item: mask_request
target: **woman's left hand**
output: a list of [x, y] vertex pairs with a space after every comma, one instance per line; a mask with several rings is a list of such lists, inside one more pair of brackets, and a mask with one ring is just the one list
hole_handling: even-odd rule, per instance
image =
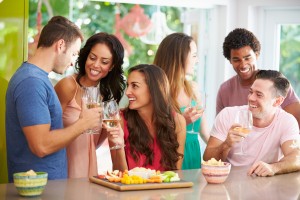
[[184, 117], [186, 121], [186, 123], [187, 125], [192, 123], [194, 122], [201, 117], [202, 117], [204, 110], [204, 109], [197, 110], [196, 108], [192, 107], [187, 107], [182, 114]]

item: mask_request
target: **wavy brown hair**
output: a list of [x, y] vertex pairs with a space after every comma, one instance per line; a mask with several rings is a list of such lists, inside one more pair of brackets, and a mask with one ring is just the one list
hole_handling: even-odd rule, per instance
[[[174, 114], [171, 102], [171, 99], [169, 91], [169, 84], [166, 75], [162, 69], [154, 65], [141, 64], [129, 69], [129, 76], [132, 71], [137, 71], [144, 74], [146, 83], [151, 90], [149, 89], [154, 110], [153, 115], [153, 121], [156, 132], [156, 136], [157, 142], [160, 148], [162, 157], [161, 156], [160, 164], [167, 170], [176, 170], [176, 163], [183, 155], [177, 152], [179, 145], [175, 131], [175, 127]], [[131, 153], [135, 161], [139, 161], [139, 155], [142, 154], [146, 156], [146, 163], [143, 165], [152, 164], [153, 160], [153, 151], [151, 147], [153, 140], [145, 123], [136, 110], [132, 110], [127, 107], [124, 111], [124, 116], [127, 121], [129, 134], [130, 153]]]
[[170, 85], [171, 92], [172, 102], [175, 107], [175, 110], [180, 113], [180, 108], [177, 99], [182, 86], [188, 96], [195, 99], [195, 95], [193, 91], [190, 83], [186, 80], [185, 75], [185, 71], [187, 60], [188, 55], [191, 50], [190, 48], [190, 44], [193, 40], [193, 38], [183, 33], [173, 33], [164, 38], [160, 44], [156, 53], [153, 63], [158, 66], [162, 68], [165, 72], [168, 78]]

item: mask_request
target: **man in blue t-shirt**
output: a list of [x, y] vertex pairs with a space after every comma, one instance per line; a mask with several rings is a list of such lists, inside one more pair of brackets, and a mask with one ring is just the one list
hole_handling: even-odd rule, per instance
[[6, 95], [6, 133], [7, 151], [8, 173], [9, 181], [12, 182], [13, 178], [13, 173], [27, 171], [31, 169], [35, 171], [43, 171], [48, 172], [48, 179], [60, 179], [67, 178], [67, 163], [65, 147], [85, 130], [98, 126], [100, 118], [99, 108], [92, 109], [88, 109], [83, 105], [79, 120], [67, 128], [63, 128], [61, 105], [48, 77], [48, 73], [53, 71], [62, 75], [67, 67], [73, 65], [73, 61], [79, 51], [83, 37], [81, 32], [77, 26], [66, 18], [59, 16], [54, 16], [43, 29], [41, 33], [36, 52], [28, 61], [23, 63], [10, 80]]

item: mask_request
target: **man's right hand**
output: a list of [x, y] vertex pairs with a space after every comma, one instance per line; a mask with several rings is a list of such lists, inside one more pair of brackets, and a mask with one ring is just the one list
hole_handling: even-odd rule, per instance
[[102, 108], [100, 107], [92, 108], [88, 109], [85, 102], [83, 101], [82, 100], [81, 107], [81, 112], [79, 118], [79, 119], [83, 121], [84, 126], [85, 130], [88, 129], [90, 129], [101, 126], [100, 121], [101, 123], [102, 113]]
[[232, 147], [235, 143], [240, 142], [248, 135], [246, 134], [241, 132], [237, 129], [236, 128], [241, 126], [237, 124], [233, 124], [229, 130], [229, 132], [228, 132], [226, 140], [224, 142], [230, 147]]

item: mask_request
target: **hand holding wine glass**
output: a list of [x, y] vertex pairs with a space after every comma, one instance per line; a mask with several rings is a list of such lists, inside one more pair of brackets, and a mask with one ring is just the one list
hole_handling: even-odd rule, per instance
[[246, 155], [243, 149], [243, 144], [245, 137], [249, 136], [248, 135], [251, 131], [253, 124], [253, 119], [251, 111], [247, 110], [239, 110], [236, 117], [235, 122], [240, 126], [235, 127], [234, 130], [234, 131], [238, 131], [240, 135], [242, 138], [241, 144], [241, 148], [240, 152], [239, 152], [235, 154]]
[[195, 132], [194, 129], [194, 122], [203, 116], [204, 111], [206, 107], [206, 94], [203, 92], [200, 93], [200, 94], [196, 96], [196, 100], [192, 99], [191, 99], [189, 107], [186, 108], [183, 114], [184, 118], [185, 117], [187, 124], [191, 124], [192, 122], [192, 128], [191, 130], [187, 130], [187, 132], [191, 133], [198, 134], [198, 132]]
[[114, 100], [110, 100], [112, 101], [107, 101], [103, 102], [103, 121], [107, 126], [112, 127], [116, 127], [118, 124], [120, 120], [120, 116], [119, 109], [117, 102]]
[[[103, 121], [105, 125], [106, 130], [109, 132], [109, 137], [110, 141], [114, 143], [116, 145], [112, 147], [111, 146], [110, 150], [114, 150], [119, 149], [125, 146], [124, 143], [124, 138], [122, 137], [124, 134], [122, 129], [119, 123], [120, 121], [120, 117], [119, 108], [117, 102], [114, 100], [109, 101], [103, 102]], [[120, 133], [121, 131], [121, 135]]]
[[[94, 108], [101, 107], [101, 97], [99, 87], [82, 87], [82, 100], [86, 105], [88, 109]], [[84, 131], [84, 133], [91, 134], [99, 134], [101, 131], [102, 118], [101, 118], [98, 126], [92, 129], [87, 129], [89, 130]]]

